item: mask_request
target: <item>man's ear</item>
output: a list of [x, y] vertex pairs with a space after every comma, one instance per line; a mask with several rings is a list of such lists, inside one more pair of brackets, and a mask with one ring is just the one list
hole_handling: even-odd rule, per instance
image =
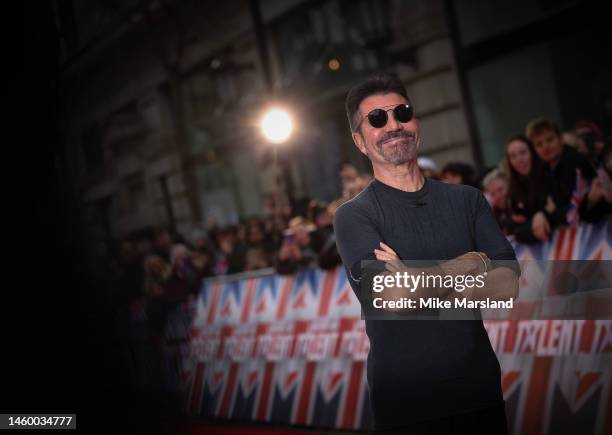
[[353, 132], [352, 135], [353, 140], [355, 144], [362, 153], [367, 156], [367, 149], [365, 146], [364, 140], [362, 135], [358, 132]]

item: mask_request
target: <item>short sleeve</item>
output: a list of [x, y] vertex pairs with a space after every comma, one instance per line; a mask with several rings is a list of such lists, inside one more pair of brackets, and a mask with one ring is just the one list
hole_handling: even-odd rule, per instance
[[474, 230], [475, 243], [477, 251], [484, 252], [492, 261], [493, 267], [506, 266], [512, 268], [519, 277], [520, 275], [520, 268], [513, 247], [502, 232], [496, 220], [493, 212], [488, 202], [480, 190], [476, 190], [476, 196]]
[[376, 260], [374, 249], [380, 247], [379, 243], [383, 240], [371, 217], [363, 210], [352, 203], [346, 203], [336, 210], [333, 223], [338, 251], [345, 269], [350, 285], [360, 301], [367, 295], [363, 295], [361, 291], [362, 287], [362, 266], [361, 262], [364, 260]]

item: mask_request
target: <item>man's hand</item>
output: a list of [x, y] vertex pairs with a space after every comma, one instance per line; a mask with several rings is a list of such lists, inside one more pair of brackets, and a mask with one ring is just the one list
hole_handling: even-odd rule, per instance
[[381, 249], [373, 249], [376, 256], [377, 260], [384, 261], [388, 261], [399, 260], [399, 257], [395, 251], [390, 247], [384, 243], [380, 242]]
[[[388, 273], [395, 275], [396, 272], [414, 274], [420, 274], [423, 270], [426, 274], [453, 275], [480, 275], [487, 271], [485, 285], [482, 289], [472, 288], [467, 288], [461, 293], [454, 292], [452, 288], [430, 288], [418, 289], [420, 297], [425, 297], [427, 292], [432, 292], [427, 296], [440, 298], [457, 297], [471, 299], [479, 299], [485, 297], [496, 299], [516, 298], [518, 294], [518, 281], [514, 272], [507, 267], [501, 267], [491, 271], [491, 261], [485, 253], [473, 251], [467, 252], [455, 258], [429, 268], [412, 268], [403, 263], [395, 251], [385, 243], [380, 242], [381, 249], [374, 249], [377, 260], [386, 262], [385, 268]], [[393, 299], [399, 297], [406, 297], [413, 298], [417, 295], [404, 288], [391, 288], [384, 291], [386, 298]], [[391, 309], [387, 311], [399, 311]]]
[[[382, 242], [380, 242], [381, 249], [373, 249], [377, 260], [381, 261], [385, 261], [385, 268], [387, 272], [382, 273], [384, 274], [395, 275], [398, 271], [401, 275], [405, 272], [411, 275], [416, 275], [423, 271], [423, 268], [411, 268], [403, 263], [395, 251], [389, 246]], [[412, 291], [408, 288], [396, 287], [386, 288], [381, 295], [385, 299], [394, 300], [404, 297], [413, 299], [417, 297], [417, 291], [420, 290], [419, 295], [424, 296], [424, 290], [435, 292], [438, 290], [436, 289], [415, 289]], [[402, 311], [402, 309], [396, 309], [386, 308], [386, 311]], [[430, 296], [438, 296], [434, 294]], [[418, 310], [410, 310], [414, 312]]]
[[[482, 274], [491, 267], [491, 261], [486, 254], [482, 252], [471, 251], [463, 254], [451, 260], [445, 262], [440, 265], [441, 271], [448, 275], [455, 275], [459, 274], [466, 275], [473, 275]], [[386, 261], [386, 269], [392, 273], [399, 272], [420, 273], [425, 268], [410, 268], [402, 262], [396, 252], [390, 247], [381, 241], [380, 244], [383, 250], [374, 249], [377, 260]]]

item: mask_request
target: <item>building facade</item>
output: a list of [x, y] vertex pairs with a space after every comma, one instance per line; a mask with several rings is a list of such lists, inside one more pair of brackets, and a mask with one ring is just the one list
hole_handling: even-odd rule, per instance
[[424, 131], [422, 154], [430, 157], [441, 167], [449, 161], [465, 161], [480, 167], [494, 165], [503, 155], [503, 142], [509, 135], [520, 132], [532, 117], [546, 115], [565, 125], [586, 117], [605, 125], [610, 122], [610, 61], [599, 52], [600, 28], [579, 21], [567, 32], [567, 22], [585, 9], [578, 2], [506, 2], [422, 0], [362, 0], [264, 1], [230, 0], [212, 5], [203, 1], [108, 2], [56, 2], [56, 9], [64, 53], [62, 73], [63, 133], [71, 158], [72, 178], [84, 205], [84, 215], [97, 235], [112, 240], [149, 226], [170, 225], [185, 235], [213, 218], [221, 224], [236, 223], [240, 218], [261, 214], [266, 196], [275, 193], [277, 176], [270, 145], [258, 134], [257, 120], [266, 106], [278, 100], [293, 111], [297, 129], [291, 140], [278, 148], [279, 160], [286, 171], [285, 186], [295, 198], [334, 199], [340, 195], [339, 165], [347, 160], [366, 173], [370, 165], [352, 143], [343, 104], [347, 89], [364, 77], [376, 71], [393, 71], [405, 83]]

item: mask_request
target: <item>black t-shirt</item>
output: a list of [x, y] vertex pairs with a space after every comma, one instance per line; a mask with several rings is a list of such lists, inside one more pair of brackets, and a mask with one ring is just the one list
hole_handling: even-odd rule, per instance
[[[370, 350], [367, 363], [367, 376], [373, 414], [376, 428], [395, 427], [467, 412], [503, 403], [499, 364], [481, 320], [374, 320], [366, 318], [366, 331], [370, 341]], [[406, 192], [387, 185], [375, 179], [358, 195], [338, 208], [333, 219], [339, 252], [352, 288], [360, 299], [361, 260], [375, 260], [374, 249], [380, 249], [379, 242], [387, 243], [402, 260], [448, 260], [470, 251], [482, 251], [493, 260], [516, 260], [514, 250], [500, 230], [488, 203], [480, 191], [471, 186], [446, 184], [427, 177], [422, 188], [415, 192]], [[518, 263], [514, 269], [519, 273]]]

